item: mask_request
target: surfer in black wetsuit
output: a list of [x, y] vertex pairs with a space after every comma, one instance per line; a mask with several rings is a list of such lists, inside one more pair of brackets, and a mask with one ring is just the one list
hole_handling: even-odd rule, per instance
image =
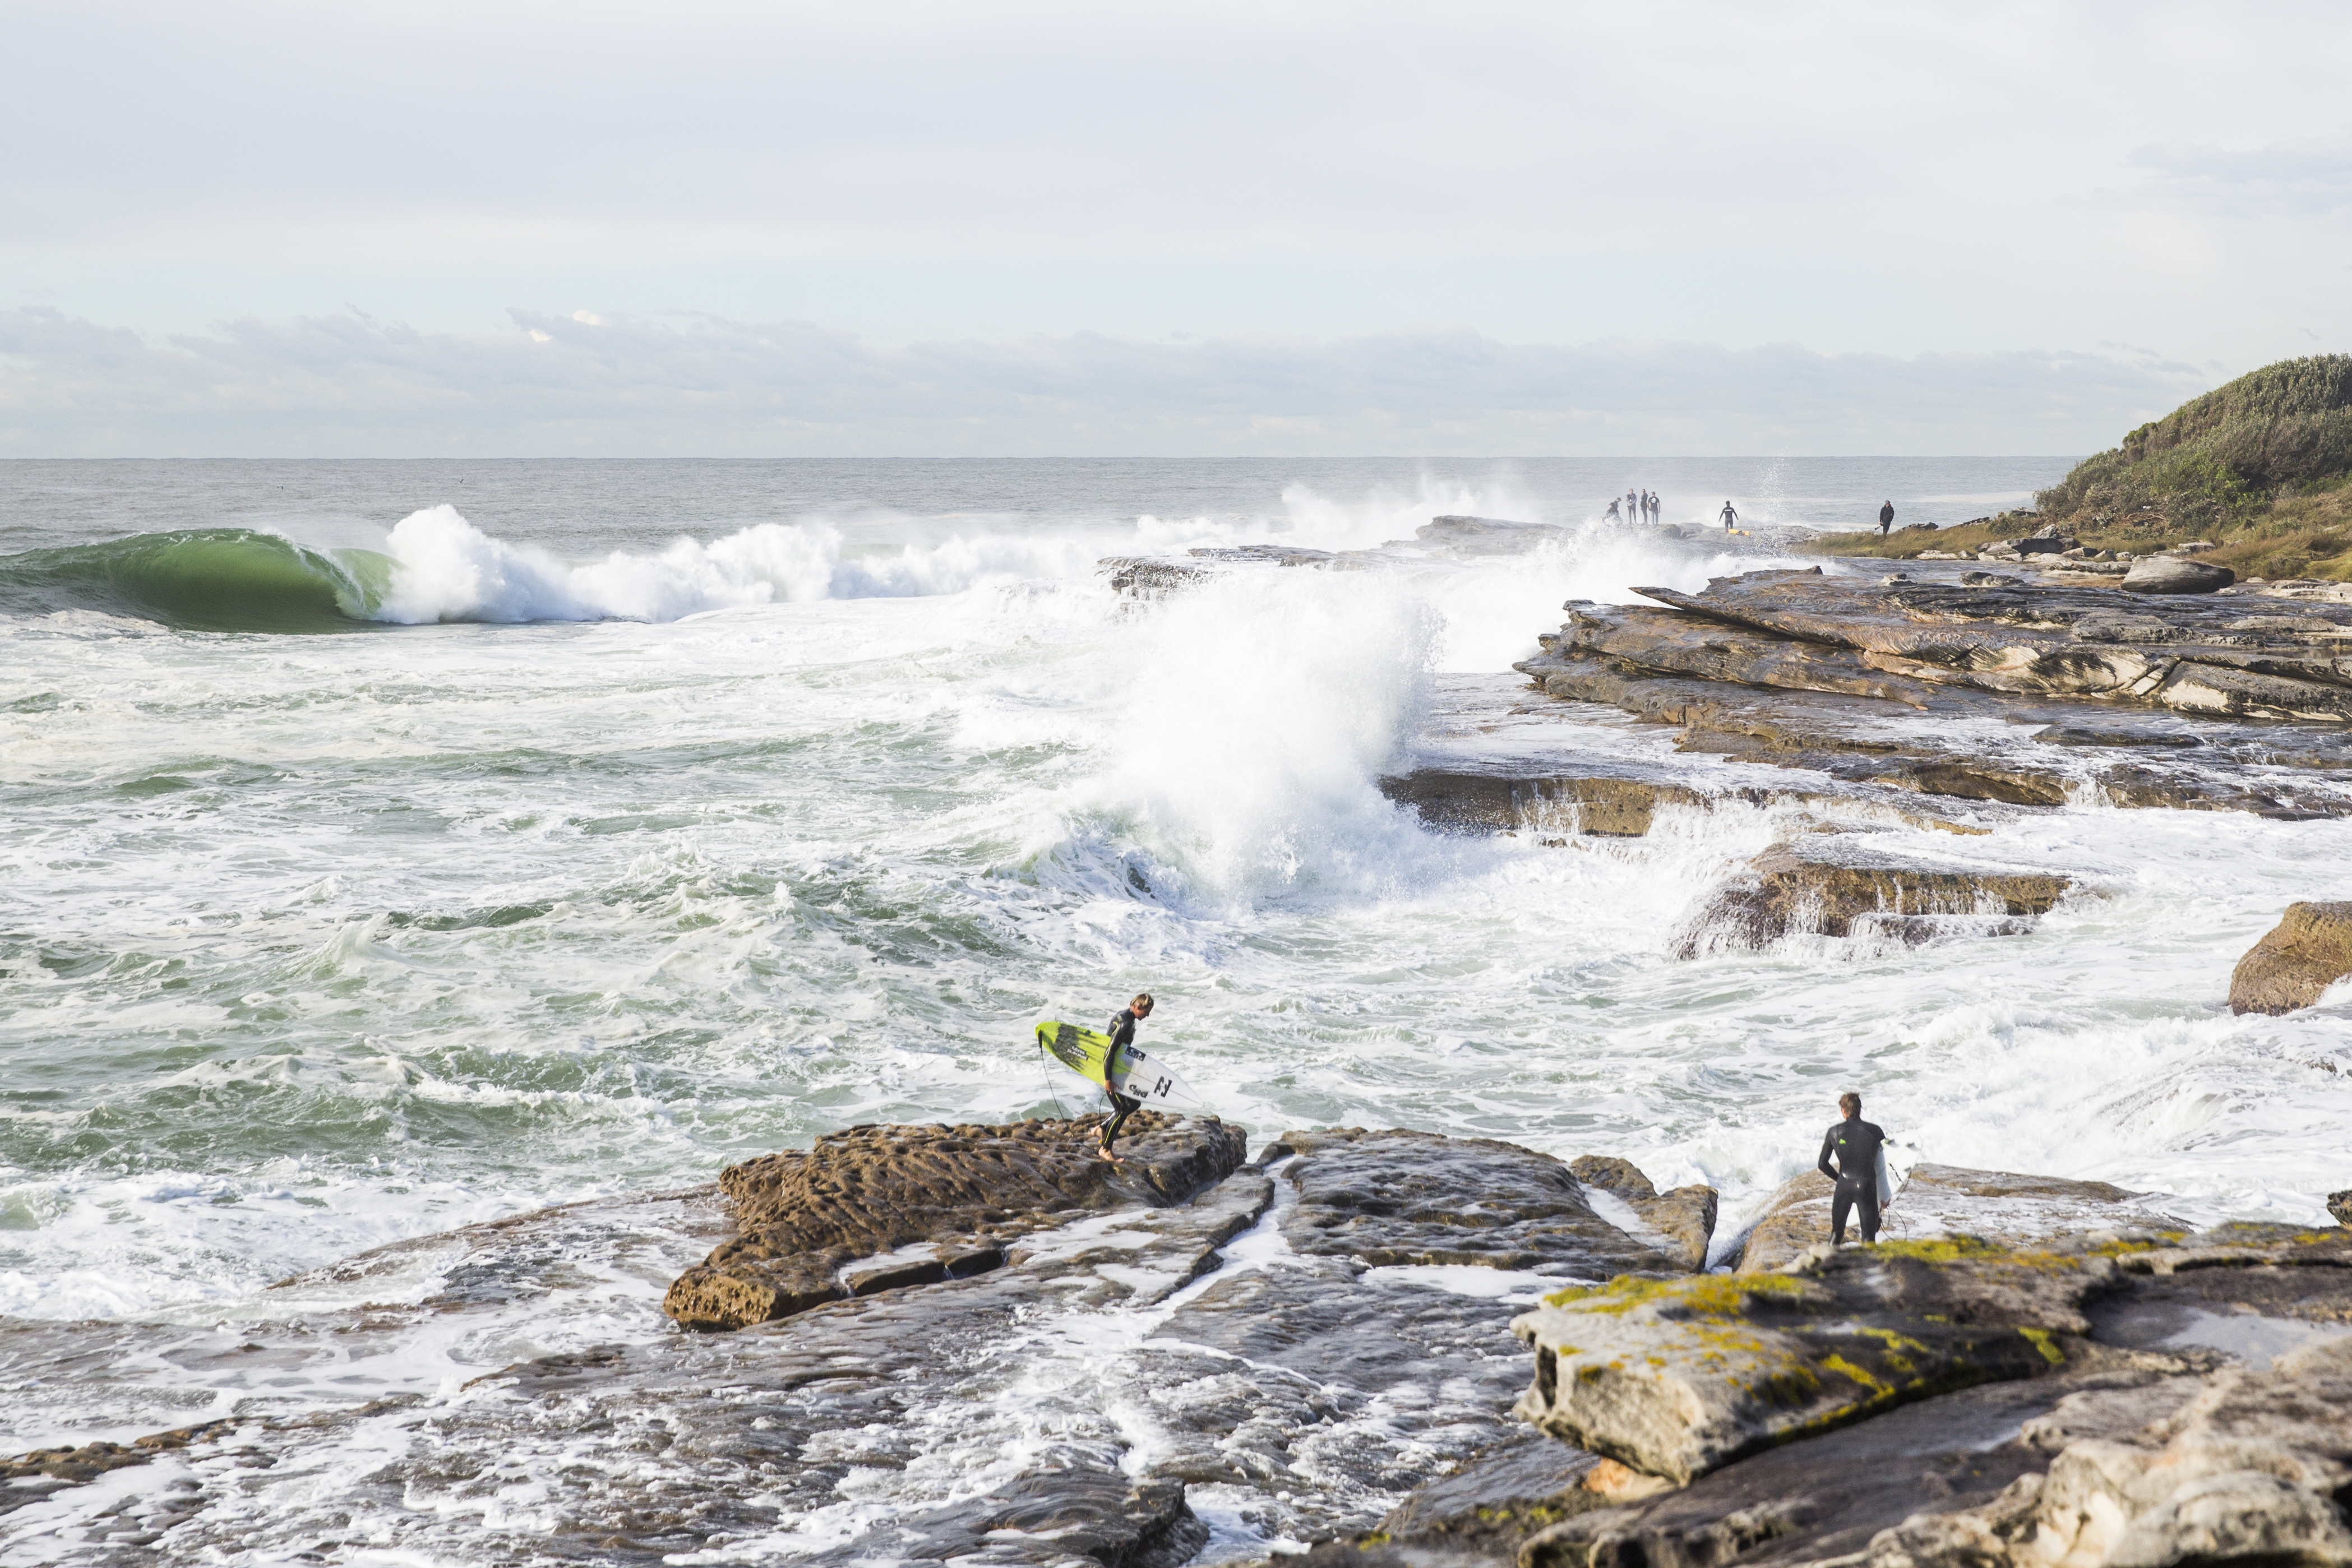
[[[1128, 1008], [1114, 1015], [1106, 1032], [1112, 1042], [1104, 1062], [1106, 1081], [1118, 1078], [1117, 1069], [1120, 1052], [1133, 1042], [1136, 1024], [1151, 1014], [1154, 999], [1147, 993], [1137, 995]], [[1098, 1157], [1112, 1163], [1123, 1163], [1113, 1151], [1113, 1145], [1128, 1117], [1141, 1106], [1140, 1100], [1121, 1093], [1107, 1082], [1105, 1086], [1116, 1113], [1103, 1127], [1098, 1136]]]
[[1862, 1101], [1857, 1093], [1846, 1092], [1837, 1102], [1844, 1118], [1827, 1130], [1816, 1167], [1835, 1182], [1832, 1216], [1832, 1245], [1843, 1244], [1848, 1213], [1859, 1205], [1862, 1239], [1865, 1243], [1874, 1243], [1880, 1228], [1879, 1194], [1876, 1176], [1878, 1155], [1886, 1135], [1879, 1126], [1861, 1120]]

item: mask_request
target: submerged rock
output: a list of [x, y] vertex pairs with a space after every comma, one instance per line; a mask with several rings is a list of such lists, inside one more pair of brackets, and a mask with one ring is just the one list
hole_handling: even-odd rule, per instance
[[1426, 545], [1440, 547], [1461, 556], [1514, 555], [1526, 553], [1542, 543], [1567, 538], [1569, 530], [1556, 526], [1456, 515], [1439, 515], [1416, 529], [1416, 538]]
[[1763, 948], [1792, 935], [1884, 935], [1916, 946], [1948, 933], [2009, 934], [2029, 929], [2032, 919], [2053, 908], [2072, 886], [2071, 879], [2049, 873], [1927, 866], [1832, 837], [1774, 847], [1755, 857], [1743, 877], [1712, 894], [1685, 923], [1671, 945], [1676, 956], [1687, 958], [1716, 950]]
[[1631, 772], [1517, 775], [1464, 768], [1423, 768], [1405, 775], [1381, 778], [1379, 787], [1390, 800], [1413, 806], [1426, 823], [1444, 830], [1637, 837], [1646, 835], [1662, 806], [1705, 806], [1708, 798], [1689, 787]]
[[1097, 569], [1116, 593], [1141, 599], [1161, 598], [1208, 580], [1210, 573], [1197, 566], [1159, 558], [1140, 557], [1113, 557], [1097, 560]]
[[2242, 957], [2232, 975], [2229, 998], [2232, 1012], [2279, 1015], [2314, 1005], [2331, 984], [2352, 975], [2352, 902], [2304, 902], [2289, 904], [2281, 922]]

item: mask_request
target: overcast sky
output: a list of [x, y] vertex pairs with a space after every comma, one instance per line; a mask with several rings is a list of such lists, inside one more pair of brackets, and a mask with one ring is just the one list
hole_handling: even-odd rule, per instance
[[1839, 452], [2087, 452], [2218, 381], [2280, 357], [2352, 347], [2352, 6], [1738, 5], [847, 5], [104, 4], [13, 5], [0, 108], [0, 454], [37, 455]]

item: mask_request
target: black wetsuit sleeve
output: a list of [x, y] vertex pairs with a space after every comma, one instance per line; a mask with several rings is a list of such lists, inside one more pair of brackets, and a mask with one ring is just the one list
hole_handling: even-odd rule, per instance
[[1836, 1130], [1834, 1126], [1825, 1133], [1817, 1164], [1818, 1170], [1834, 1181], [1840, 1179], [1839, 1173], [1832, 1166], [1832, 1159]]

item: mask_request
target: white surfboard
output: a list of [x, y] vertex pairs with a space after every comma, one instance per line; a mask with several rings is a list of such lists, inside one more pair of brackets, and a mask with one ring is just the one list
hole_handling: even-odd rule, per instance
[[1114, 1049], [1107, 1034], [1058, 1021], [1047, 1021], [1035, 1028], [1040, 1046], [1088, 1080], [1150, 1104], [1180, 1102], [1197, 1106], [1203, 1103], [1172, 1070], [1133, 1045]]
[[1114, 1087], [1122, 1093], [1143, 1102], [1148, 1106], [1175, 1103], [1200, 1105], [1200, 1098], [1172, 1071], [1140, 1050], [1129, 1045], [1116, 1051], [1109, 1073]]

